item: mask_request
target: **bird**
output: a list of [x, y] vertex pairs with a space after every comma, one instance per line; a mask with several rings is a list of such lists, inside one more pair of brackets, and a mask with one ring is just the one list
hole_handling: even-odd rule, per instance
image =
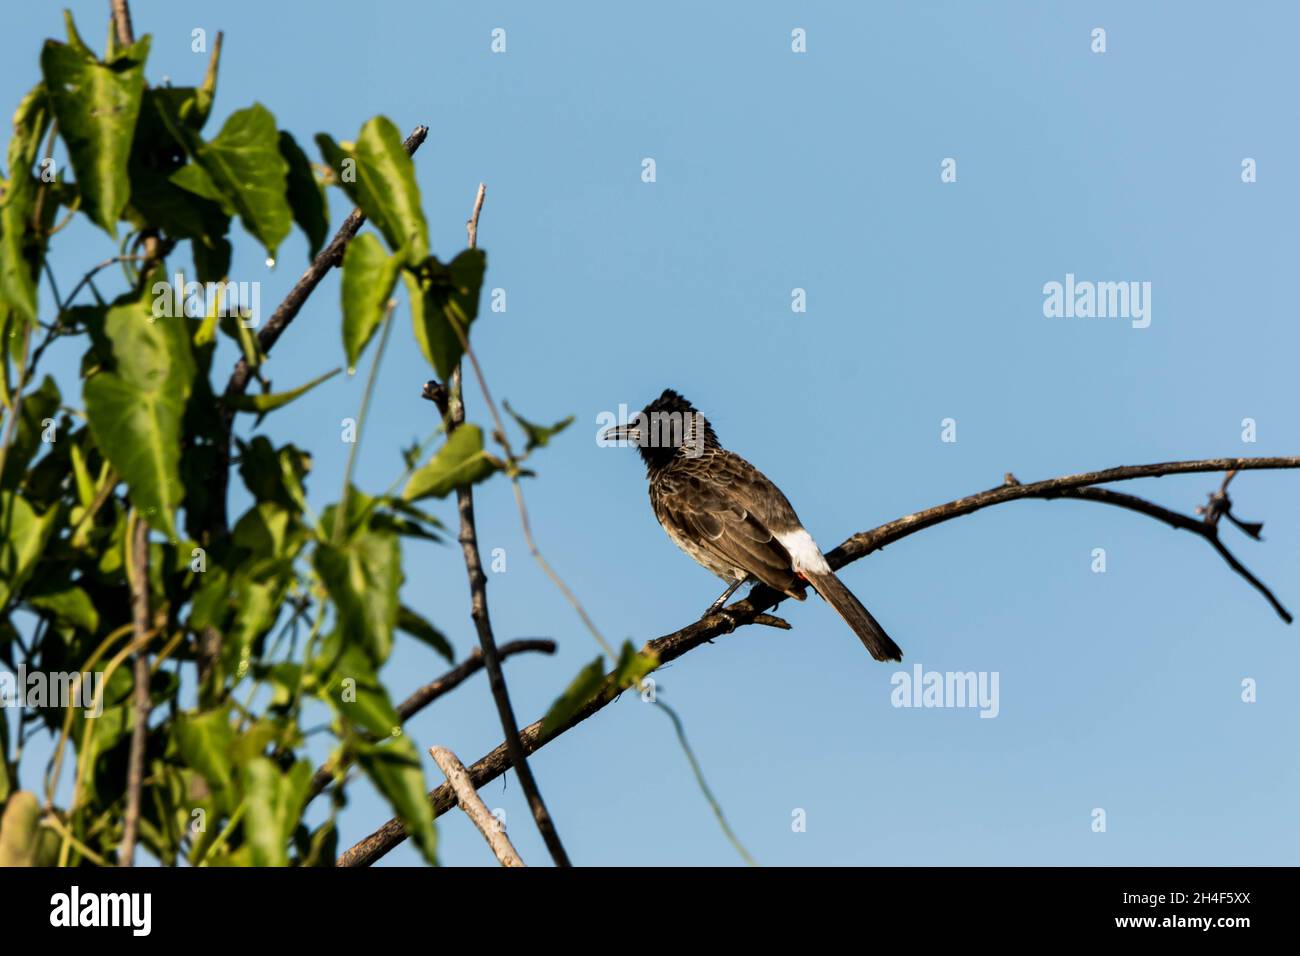
[[742, 584], [758, 582], [802, 602], [808, 584], [841, 616], [877, 661], [900, 661], [903, 653], [861, 602], [836, 576], [810, 533], [805, 529], [788, 499], [772, 481], [745, 459], [722, 447], [711, 424], [685, 397], [668, 388], [627, 423], [601, 431], [602, 444], [635, 445], [646, 465], [652, 511], [669, 538], [695, 561], [728, 583], [727, 590], [705, 611], [704, 618], [718, 611]]

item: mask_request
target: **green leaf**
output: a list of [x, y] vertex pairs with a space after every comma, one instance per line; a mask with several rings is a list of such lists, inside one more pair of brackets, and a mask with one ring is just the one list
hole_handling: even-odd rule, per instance
[[[10, 309], [26, 323], [35, 323], [37, 313], [36, 266], [40, 252], [29, 230], [37, 186], [31, 172], [51, 118], [45, 86], [40, 84], [27, 94], [18, 107], [13, 120], [13, 134], [8, 151], [9, 179], [0, 198], [0, 317]], [[0, 348], [7, 348], [9, 343], [6, 339]]]
[[379, 744], [360, 743], [355, 746], [357, 762], [382, 794], [386, 797], [429, 863], [436, 866], [436, 835], [432, 824], [433, 813], [426, 795], [424, 776], [415, 746], [407, 736], [400, 736]]
[[338, 610], [338, 626], [344, 643], [360, 645], [377, 665], [389, 657], [398, 616], [398, 592], [402, 579], [400, 546], [396, 533], [366, 528], [352, 536], [342, 545], [319, 543], [315, 552], [314, 565]]
[[376, 666], [364, 649], [354, 644], [345, 643], [338, 631], [328, 636], [310, 662], [312, 676], [319, 688], [319, 694], [348, 727], [357, 727], [378, 738], [388, 738], [401, 728], [401, 720], [377, 675]]
[[308, 238], [308, 258], [313, 260], [324, 244], [328, 230], [328, 207], [325, 191], [316, 180], [310, 161], [291, 134], [282, 130], [279, 137], [280, 151], [288, 166], [288, 199], [294, 220]]
[[652, 652], [638, 652], [629, 641], [625, 641], [620, 650], [620, 656], [614, 671], [614, 683], [621, 689], [639, 687], [643, 678], [659, 666], [659, 656]]
[[340, 372], [338, 367], [297, 388], [286, 392], [276, 393], [267, 393], [251, 395], [246, 394], [226, 397], [226, 401], [235, 411], [255, 412], [263, 414], [284, 406]]
[[604, 657], [597, 657], [581, 671], [560, 697], [556, 699], [543, 718], [541, 732], [543, 737], [548, 736], [572, 718], [593, 699], [604, 683]]
[[241, 573], [234, 577], [229, 597], [236, 609], [233, 623], [222, 646], [221, 666], [239, 682], [248, 671], [248, 657], [254, 642], [268, 632], [275, 622], [287, 589], [287, 581], [280, 579], [265, 581], [252, 580]]
[[26, 474], [28, 466], [37, 455], [49, 448], [49, 444], [41, 440], [44, 419], [56, 416], [62, 403], [61, 395], [53, 378], [47, 375], [43, 380], [40, 387], [27, 393], [22, 402], [17, 427], [0, 480], [0, 486], [16, 487], [25, 482], [30, 486], [30, 476]]
[[450, 663], [455, 663], [454, 651], [446, 636], [420, 615], [405, 605], [400, 605], [397, 628], [429, 646]]
[[456, 429], [430, 461], [411, 476], [402, 493], [402, 499], [409, 502], [432, 496], [442, 498], [457, 488], [483, 481], [498, 469], [498, 464], [484, 452], [482, 431], [476, 425], [466, 424]]
[[362, 233], [349, 244], [344, 256], [341, 286], [343, 315], [342, 335], [349, 370], [355, 369], [358, 360], [387, 311], [387, 305], [395, 285], [400, 264], [399, 258], [385, 253], [378, 239], [372, 233]]
[[574, 416], [570, 416], [550, 426], [541, 426], [528, 421], [514, 411], [507, 400], [503, 406], [524, 431], [526, 436], [526, 443], [525, 452], [529, 452], [539, 447], [545, 447], [553, 436], [564, 430], [575, 420]]
[[184, 142], [194, 161], [170, 176], [172, 182], [202, 197], [219, 202], [226, 212], [238, 214], [245, 228], [263, 244], [272, 258], [292, 227], [292, 212], [288, 198], [289, 165], [280, 152], [280, 139], [274, 116], [261, 103], [231, 114], [215, 139], [205, 143], [174, 121], [171, 125], [172, 133]]
[[428, 228], [422, 208], [412, 158], [406, 153], [401, 135], [391, 121], [381, 115], [370, 120], [362, 129], [355, 146], [347, 151], [325, 133], [315, 137], [327, 164], [333, 169], [341, 186], [353, 201], [379, 229], [394, 252], [408, 246], [409, 263], [418, 263], [429, 255]]
[[[174, 239], [192, 239], [200, 282], [224, 279], [228, 270], [228, 244], [223, 238], [229, 230], [230, 215], [222, 210], [220, 202], [201, 198], [171, 182], [169, 177], [184, 165], [188, 149], [198, 147], [198, 134], [205, 122], [212, 97], [203, 90], [190, 87], [156, 87], [144, 90], [128, 167], [130, 186], [130, 203], [125, 216], [136, 229], [158, 228]], [[179, 127], [182, 132], [174, 136], [172, 127]]]
[[258, 718], [232, 742], [230, 749], [232, 763], [242, 767], [265, 753], [267, 747], [276, 740], [280, 730], [275, 721], [265, 718]]
[[180, 755], [186, 765], [199, 772], [216, 793], [225, 794], [232, 792], [233, 776], [230, 754], [235, 735], [228, 707], [203, 712], [179, 714], [173, 724], [174, 738]]
[[240, 460], [240, 474], [247, 488], [257, 501], [273, 500], [287, 508], [301, 512], [306, 510], [301, 481], [313, 467], [311, 455], [292, 445], [286, 445], [276, 450], [265, 436], [257, 435], [248, 443], [236, 438]]
[[288, 847], [299, 821], [309, 791], [312, 768], [307, 761], [297, 761], [286, 774], [268, 758], [258, 756], [243, 768], [246, 807], [243, 828], [247, 843], [251, 850], [251, 861], [254, 866], [286, 866], [288, 861]]
[[448, 380], [462, 357], [463, 347], [457, 327], [468, 341], [470, 323], [476, 318], [486, 259], [482, 250], [473, 249], [462, 252], [447, 266], [430, 257], [414, 272], [404, 270], [403, 277], [408, 290], [415, 335], [425, 357], [442, 381]]
[[81, 197], [81, 208], [110, 235], [116, 236], [116, 223], [131, 196], [127, 165], [145, 83], [143, 68], [151, 45], [148, 35], [121, 52], [109, 63], [101, 63], [79, 38], [70, 14], [65, 14], [69, 43], [47, 40], [41, 54], [41, 67], [60, 135], [66, 145]]
[[[206, 241], [198, 236], [191, 240], [192, 252], [195, 266], [196, 280], [202, 283], [221, 282], [228, 277], [233, 254], [232, 244], [226, 238], [217, 238]], [[217, 309], [210, 310], [212, 314], [212, 326], [216, 327]], [[205, 344], [196, 340], [195, 345]]]
[[[179, 474], [182, 420], [196, 371], [184, 318], [154, 318], [144, 301], [116, 306], [107, 312], [102, 332], [111, 345], [112, 367], [95, 373], [84, 385], [87, 419], [97, 445], [127, 483], [132, 501], [141, 509], [151, 525], [175, 539], [174, 512], [186, 493]], [[171, 295], [169, 287], [162, 294]]]
[[98, 630], [99, 615], [88, 594], [82, 588], [66, 583], [61, 587], [47, 590], [34, 594], [28, 594], [26, 599], [28, 604], [51, 613], [58, 619], [93, 634]]
[[264, 668], [257, 676], [270, 684], [273, 690], [270, 706], [273, 709], [285, 709], [292, 703], [300, 689], [303, 669], [300, 664], [283, 661]]
[[293, 554], [284, 551], [291, 520], [289, 512], [280, 504], [270, 501], [259, 503], [244, 514], [236, 524], [232, 534], [232, 543], [236, 546], [247, 550], [255, 558], [266, 558], [281, 557], [292, 560]]
[[404, 537], [412, 537], [439, 543], [443, 541], [443, 537], [430, 531], [419, 522], [403, 515], [391, 512], [376, 512], [371, 519], [373, 527], [391, 530]]
[[5, 608], [10, 597], [20, 590], [35, 567], [57, 522], [59, 508], [53, 505], [42, 515], [38, 516], [30, 504], [16, 493], [0, 490], [0, 609]]

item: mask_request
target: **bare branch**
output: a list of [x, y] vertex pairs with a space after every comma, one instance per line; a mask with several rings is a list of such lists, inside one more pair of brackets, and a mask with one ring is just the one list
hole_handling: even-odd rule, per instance
[[131, 17], [127, 0], [110, 0], [110, 12], [119, 45], [123, 47], [128, 47], [135, 43]]
[[452, 789], [461, 808], [484, 836], [497, 859], [504, 867], [524, 867], [525, 865], [506, 835], [498, 820], [490, 813], [470, 781], [468, 772], [456, 755], [446, 748], [436, 746], [429, 748], [429, 753], [447, 778], [447, 783]]
[[[617, 654], [601, 633], [581, 602], [543, 555], [533, 535], [528, 511], [524, 500], [522, 487], [518, 473], [512, 468], [510, 478], [524, 536], [529, 552], [544, 572], [578, 614], [584, 625], [605, 653], [612, 659], [617, 659]], [[456, 321], [450, 323], [457, 336], [465, 357], [469, 360], [495, 427], [495, 434], [511, 464], [516, 464], [518, 460], [513, 451], [503, 419], [493, 398], [484, 373], [470, 342], [467, 333]], [[467, 222], [467, 233], [469, 248], [476, 248], [478, 221], [485, 195], [485, 184], [480, 183], [471, 217]], [[433, 399], [432, 389], [427, 385], [424, 397]], [[452, 390], [460, 395], [458, 387]]]
[[[501, 669], [499, 652], [495, 644], [486, 599], [486, 577], [483, 571], [477, 543], [472, 488], [466, 486], [457, 489], [460, 530], [458, 539], [461, 543], [471, 590], [471, 614], [479, 638], [483, 661], [489, 676], [489, 682], [503, 730], [510, 762], [514, 766], [538, 827], [556, 864], [568, 867], [569, 862], [527, 763], [525, 749], [519, 738], [518, 726]], [[426, 386], [426, 392], [433, 399], [448, 422], [448, 435], [464, 422], [463, 400], [449, 404], [449, 392], [446, 388]], [[459, 392], [458, 370], [453, 375], [453, 390]]]
[[1278, 615], [1288, 624], [1293, 623], [1293, 616], [1279, 601], [1271, 591], [1237, 560], [1222, 542], [1219, 535], [1217, 521], [1199, 520], [1170, 510], [1141, 498], [1104, 488], [1084, 487], [1069, 490], [1045, 497], [1063, 497], [1102, 502], [1146, 514], [1176, 528], [1189, 531], [1207, 540], [1234, 571], [1244, 578], [1263, 594]]
[[[892, 543], [928, 527], [1007, 501], [1031, 498], [1074, 497], [1116, 504], [1114, 500], [1071, 492], [1100, 484], [1146, 477], [1209, 472], [1300, 468], [1300, 456], [1251, 458], [1224, 458], [1119, 467], [1022, 484], [1009, 474], [1001, 486], [908, 515], [851, 537], [826, 555], [827, 561], [836, 570]], [[726, 607], [726, 614], [714, 613], [675, 632], [648, 642], [645, 649], [656, 654], [661, 666], [718, 637], [751, 623], [764, 611], [779, 605], [785, 596], [758, 585], [747, 598]], [[542, 736], [540, 719], [522, 730], [518, 738], [529, 754], [597, 712], [621, 694], [612, 673], [592, 700], [546, 738]], [[381, 858], [407, 836], [401, 823], [393, 819], [343, 853], [335, 864], [341, 866], [367, 866]], [[504, 743], [468, 768], [472, 784], [479, 789], [498, 776], [510, 765]], [[435, 818], [453, 806], [451, 789], [444, 784], [428, 794]], [[1186, 521], [1185, 517], [1145, 502], [1149, 509], [1123, 505], [1168, 522], [1167, 514]]]
[[468, 247], [472, 249], [477, 248], [477, 233], [478, 223], [485, 197], [485, 183], [479, 183], [471, 216], [466, 222]]
[[[454, 689], [461, 683], [484, 667], [484, 658], [480, 648], [475, 648], [466, 660], [444, 675], [416, 690], [397, 706], [397, 714], [405, 721], [437, 699]], [[553, 640], [536, 638], [511, 641], [497, 649], [501, 661], [516, 654], [534, 651], [549, 655], [554, 654], [557, 645]]]
[[[483, 571], [477, 538], [472, 485], [457, 487], [457, 500], [460, 519], [459, 541], [462, 547], [471, 593], [471, 614], [478, 636], [484, 662], [511, 760], [539, 831], [556, 865], [566, 867], [571, 864], [526, 759], [526, 752], [519, 738], [518, 725], [502, 671], [500, 657], [494, 638], [486, 596], [486, 576]], [[466, 420], [459, 365], [453, 373], [450, 390], [429, 384], [425, 393], [434, 401], [447, 424], [448, 437]], [[471, 249], [475, 246], [478, 221], [486, 188], [480, 184], [467, 230]]]

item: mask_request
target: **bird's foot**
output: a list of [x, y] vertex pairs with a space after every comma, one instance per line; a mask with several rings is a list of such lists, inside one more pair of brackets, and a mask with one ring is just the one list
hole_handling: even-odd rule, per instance
[[731, 633], [739, 626], [740, 622], [738, 618], [730, 608], [724, 607], [720, 607], [712, 610], [706, 617], [716, 614], [723, 618], [727, 623], [727, 633]]

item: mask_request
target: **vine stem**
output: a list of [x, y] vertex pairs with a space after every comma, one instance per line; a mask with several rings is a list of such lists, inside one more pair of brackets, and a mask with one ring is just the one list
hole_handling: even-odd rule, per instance
[[389, 300], [377, 349], [372, 361], [356, 422], [356, 431], [346, 464], [338, 512], [335, 517], [331, 535], [332, 542], [337, 545], [343, 541], [348, 512], [352, 477], [377, 379], [378, 371], [389, 339], [396, 302]]

